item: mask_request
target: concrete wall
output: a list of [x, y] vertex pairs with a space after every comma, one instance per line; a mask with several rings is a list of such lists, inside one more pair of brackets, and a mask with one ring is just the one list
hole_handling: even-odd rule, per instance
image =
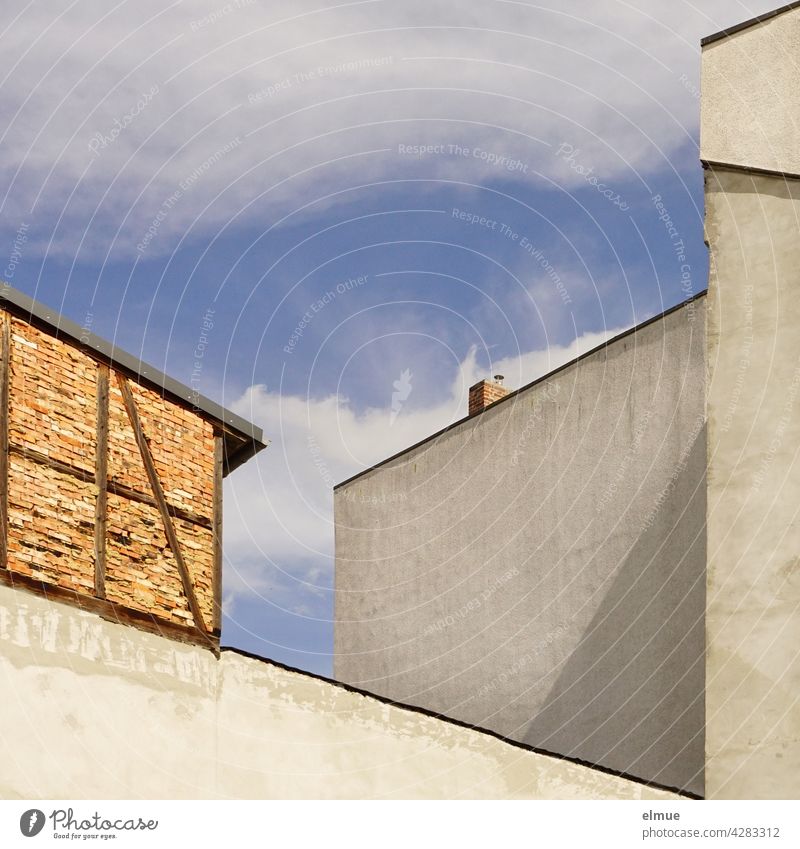
[[747, 169], [768, 169], [800, 175], [800, 76], [796, 50], [800, 40], [800, 8], [704, 48], [702, 157], [735, 166], [706, 173], [706, 232], [712, 253], [708, 301], [708, 429], [707, 792], [711, 798], [800, 798], [800, 458], [800, 180], [759, 174]]
[[703, 793], [704, 584], [705, 550], [704, 302], [701, 298], [628, 336], [340, 488], [335, 493], [336, 545], [335, 677], [400, 701], [417, 704], [535, 746]]
[[708, 597], [707, 782], [710, 796], [726, 798], [800, 798], [800, 497], [800, 182], [720, 170], [706, 178], [707, 233], [713, 250], [708, 319], [709, 350]]
[[210, 652], [131, 629], [21, 591], [0, 587], [0, 686], [3, 694], [0, 729], [0, 798], [88, 799], [131, 798], [576, 798], [672, 799], [674, 795], [578, 765], [525, 751], [483, 734], [379, 701], [312, 677], [227, 651], [218, 659]]
[[710, 44], [703, 49], [702, 62], [701, 156], [705, 160], [800, 174], [800, 64], [797, 59], [797, 46], [800, 42], [800, 9], [796, 9]]

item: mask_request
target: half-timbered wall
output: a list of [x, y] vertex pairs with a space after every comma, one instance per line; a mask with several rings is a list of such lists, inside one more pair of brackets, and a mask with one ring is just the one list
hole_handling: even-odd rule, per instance
[[164, 398], [73, 344], [57, 338], [5, 311], [0, 313], [0, 575], [6, 584], [17, 581], [117, 619], [124, 619], [126, 611], [136, 614], [132, 623], [163, 631], [171, 624], [214, 641], [219, 634], [222, 438], [205, 418]]

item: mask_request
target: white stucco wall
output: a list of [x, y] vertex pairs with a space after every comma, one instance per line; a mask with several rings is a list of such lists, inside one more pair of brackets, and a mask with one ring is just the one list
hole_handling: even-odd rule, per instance
[[797, 57], [800, 40], [800, 9], [796, 9], [705, 46], [702, 59], [701, 159], [800, 174], [800, 62]]
[[0, 798], [584, 798], [669, 799], [678, 797], [628, 780], [509, 745], [493, 737], [374, 699], [322, 680], [228, 651], [217, 660], [210, 652], [130, 629], [20, 590], [0, 589]]

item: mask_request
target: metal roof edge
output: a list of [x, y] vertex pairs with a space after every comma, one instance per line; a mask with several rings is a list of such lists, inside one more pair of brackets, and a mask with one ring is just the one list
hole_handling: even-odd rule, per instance
[[652, 317], [623, 331], [615, 336], [517, 389], [475, 414], [466, 416], [448, 425], [436, 432], [367, 468], [334, 485], [334, 492], [431, 441], [468, 422], [476, 420], [482, 415], [541, 383], [545, 382], [558, 374], [631, 335], [665, 318], [692, 303], [706, 297], [709, 290], [705, 289]]
[[188, 408], [211, 419], [241, 439], [244, 444], [235, 454], [237, 462], [229, 464], [229, 472], [267, 446], [262, 429], [227, 409], [123, 350], [107, 340], [82, 328], [75, 322], [11, 286], [6, 281], [0, 281], [0, 307], [6, 304], [20, 317], [26, 320], [33, 320], [49, 329], [55, 337], [69, 339], [80, 348], [124, 370], [138, 382], [152, 387], [184, 408]]
[[774, 177], [788, 181], [795, 181], [800, 180], [800, 174], [792, 172], [782, 171], [744, 164], [739, 164], [714, 160], [701, 159], [701, 164], [704, 170], [713, 172], [722, 170], [733, 171], [758, 176]]
[[701, 48], [713, 43], [722, 39], [736, 34], [744, 30], [765, 22], [785, 13], [800, 8], [800, 0], [788, 4], [725, 29], [701, 39]]

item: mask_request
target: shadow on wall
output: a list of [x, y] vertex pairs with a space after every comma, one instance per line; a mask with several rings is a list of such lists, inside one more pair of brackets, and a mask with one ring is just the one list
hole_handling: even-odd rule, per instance
[[[523, 737], [525, 744], [575, 757], [702, 795], [704, 791], [705, 586], [706, 430], [702, 428], [651, 526], [645, 529], [630, 552], [593, 619]], [[675, 551], [683, 553], [678, 563], [665, 559]], [[670, 527], [669, 517], [680, 516]]]

